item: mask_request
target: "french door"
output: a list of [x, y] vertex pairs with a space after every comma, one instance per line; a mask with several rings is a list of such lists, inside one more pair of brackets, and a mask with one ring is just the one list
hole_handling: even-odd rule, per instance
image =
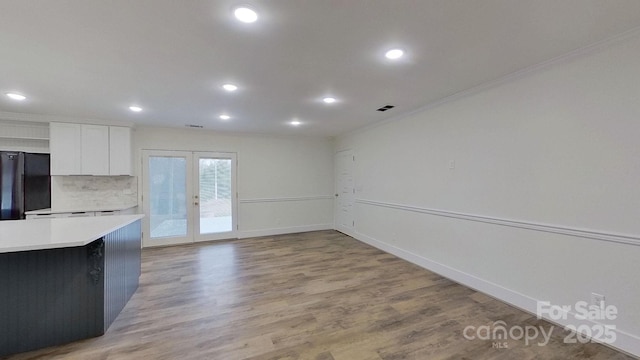
[[143, 232], [143, 243], [145, 247], [234, 238], [236, 237], [237, 225], [236, 170], [236, 155], [232, 153], [143, 150], [143, 203], [145, 215], [145, 228]]

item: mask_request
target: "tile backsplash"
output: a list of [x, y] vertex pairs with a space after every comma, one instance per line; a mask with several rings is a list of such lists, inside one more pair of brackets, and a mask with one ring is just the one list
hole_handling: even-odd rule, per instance
[[132, 206], [137, 205], [137, 178], [128, 176], [51, 176], [51, 197], [53, 209], [86, 209], [111, 207]]

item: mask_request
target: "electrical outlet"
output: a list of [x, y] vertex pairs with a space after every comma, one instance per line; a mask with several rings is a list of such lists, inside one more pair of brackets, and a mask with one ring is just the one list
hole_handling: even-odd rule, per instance
[[455, 169], [455, 160], [450, 160], [449, 163], [449, 169]]
[[605, 306], [605, 296], [601, 294], [595, 293], [591, 293], [591, 305], [595, 306], [601, 309], [603, 309]]

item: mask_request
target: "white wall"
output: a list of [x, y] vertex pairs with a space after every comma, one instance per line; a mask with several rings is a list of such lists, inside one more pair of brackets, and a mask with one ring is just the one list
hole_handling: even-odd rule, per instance
[[141, 127], [134, 130], [134, 148], [137, 170], [141, 183], [143, 179], [140, 172], [141, 150], [170, 150], [236, 152], [238, 161], [238, 190], [239, 194], [238, 223], [241, 237], [257, 236], [332, 228], [333, 216], [333, 145], [330, 139], [325, 138], [250, 136], [252, 135], [230, 135], [201, 130], [149, 127]]
[[[616, 347], [640, 356], [640, 128], [640, 36], [636, 35], [561, 61], [424, 110], [400, 120], [339, 137], [334, 150], [353, 149], [356, 156], [355, 180], [357, 193], [353, 236], [533, 312], [536, 300], [547, 300], [555, 304], [572, 305], [581, 300], [589, 301], [591, 292], [605, 294], [607, 303], [618, 306], [620, 317], [614, 323], [619, 331]], [[455, 161], [455, 169], [449, 169], [450, 161]]]

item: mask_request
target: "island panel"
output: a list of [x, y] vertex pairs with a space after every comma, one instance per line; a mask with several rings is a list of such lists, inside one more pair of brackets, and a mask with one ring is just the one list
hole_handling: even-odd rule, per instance
[[0, 253], [0, 356], [37, 349], [102, 335], [116, 318], [138, 287], [140, 271], [140, 251], [141, 243], [140, 220], [136, 220], [84, 246]]

